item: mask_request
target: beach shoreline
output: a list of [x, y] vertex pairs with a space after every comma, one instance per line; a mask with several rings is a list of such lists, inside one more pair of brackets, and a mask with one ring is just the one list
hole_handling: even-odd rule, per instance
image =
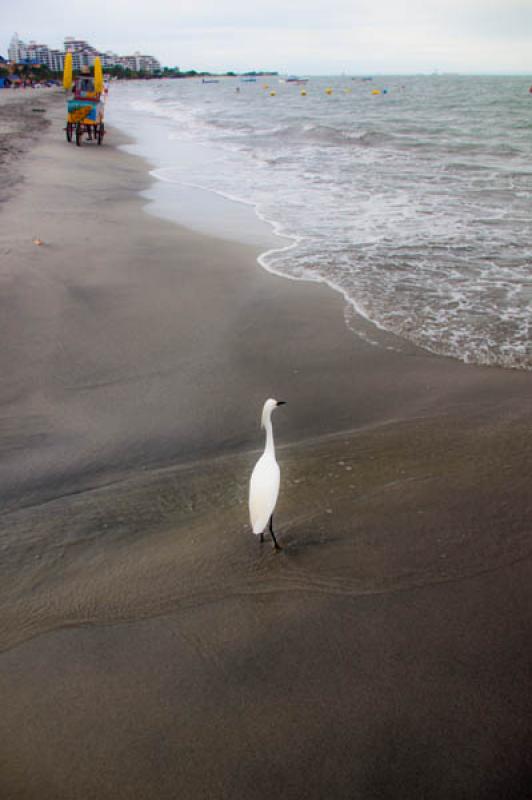
[[[118, 148], [127, 140], [111, 129], [103, 147], [66, 145], [61, 129], [63, 107], [58, 99], [47, 109], [51, 124], [14, 166], [22, 177], [0, 208], [2, 356], [0, 409], [2, 464], [0, 681], [3, 705], [0, 789], [6, 798], [258, 798], [296, 798], [527, 797], [529, 782], [531, 602], [530, 519], [530, 373], [471, 366], [418, 351], [401, 353], [370, 345], [345, 326], [343, 299], [325, 286], [276, 278], [256, 264], [259, 247], [209, 238], [146, 213], [141, 193], [149, 186], [148, 165]], [[273, 418], [283, 479], [277, 518], [282, 554], [260, 545], [247, 524], [247, 479], [263, 440], [257, 422], [267, 395], [289, 401]]]

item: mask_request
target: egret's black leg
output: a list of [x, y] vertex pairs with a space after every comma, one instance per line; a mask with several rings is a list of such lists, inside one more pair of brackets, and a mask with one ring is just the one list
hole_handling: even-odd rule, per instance
[[269, 528], [272, 538], [274, 545], [274, 549], [277, 550], [281, 550], [282, 548], [278, 545], [273, 529], [273, 513], [270, 518], [269, 527]]
[[263, 543], [264, 541], [264, 534], [262, 531], [260, 534], [260, 542]]

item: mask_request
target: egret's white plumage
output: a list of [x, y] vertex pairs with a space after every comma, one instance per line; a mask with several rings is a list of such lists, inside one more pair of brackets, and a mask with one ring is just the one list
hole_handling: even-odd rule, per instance
[[[262, 535], [272, 517], [278, 497], [280, 482], [280, 470], [276, 460], [271, 417], [272, 412], [278, 405], [282, 405], [285, 401], [277, 401], [270, 398], [265, 403], [263, 407], [261, 423], [266, 432], [266, 440], [264, 452], [257, 462], [253, 470], [250, 481], [249, 502], [250, 519], [253, 533]], [[272, 523], [270, 529], [275, 548], [279, 549], [274, 534]]]

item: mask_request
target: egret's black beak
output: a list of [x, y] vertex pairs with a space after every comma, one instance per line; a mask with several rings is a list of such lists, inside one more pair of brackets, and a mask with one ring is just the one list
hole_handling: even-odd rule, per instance
[[286, 404], [286, 401], [277, 401], [277, 406], [278, 406]]

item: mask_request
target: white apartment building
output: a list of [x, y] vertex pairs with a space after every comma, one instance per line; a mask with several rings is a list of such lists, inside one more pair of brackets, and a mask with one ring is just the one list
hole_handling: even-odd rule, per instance
[[38, 43], [34, 41], [26, 43], [19, 38], [16, 32], [12, 38], [8, 50], [8, 54], [9, 60], [15, 63], [24, 63], [43, 64], [49, 67], [51, 70], [59, 72], [63, 70], [64, 59], [64, 55], [61, 51], [50, 49], [47, 45]]
[[84, 40], [78, 40], [73, 37], [69, 36], [64, 39], [65, 52], [72, 52], [73, 69], [78, 71], [83, 67], [89, 67], [93, 65], [96, 57], [100, 55], [99, 51], [97, 50]]
[[148, 55], [144, 55], [137, 51], [133, 55], [127, 56], [119, 56], [115, 64], [134, 71], [143, 71], [149, 73], [160, 71], [161, 67], [159, 62], [153, 57]]
[[116, 65], [119, 60], [119, 56], [115, 53], [111, 51], [107, 51], [100, 54], [101, 59], [103, 68], [112, 67]]
[[115, 66], [120, 66], [136, 71], [143, 71], [147, 73], [152, 73], [161, 70], [160, 64], [154, 57], [137, 52], [130, 56], [120, 56], [110, 51], [104, 53], [100, 52], [85, 40], [79, 40], [71, 36], [64, 37], [64, 52], [52, 49], [45, 45], [31, 40], [28, 44], [19, 39], [16, 32], [10, 41], [8, 52], [9, 60], [16, 63], [27, 63], [44, 64], [54, 71], [59, 72], [63, 70], [65, 52], [72, 52], [73, 70], [78, 71], [83, 67], [92, 67], [96, 57], [100, 57], [104, 68]]
[[50, 55], [50, 51], [47, 45], [38, 43], [34, 41], [30, 41], [26, 46], [27, 57], [27, 61], [36, 64], [45, 64], [49, 67]]
[[136, 69], [149, 73], [157, 72], [161, 70], [160, 62], [153, 57], [148, 55], [141, 55], [136, 52], [135, 57], [139, 66]]
[[57, 50], [49, 50], [50, 60], [48, 65], [50, 69], [56, 72], [62, 72], [64, 67], [64, 52]]
[[18, 33], [14, 33], [11, 39], [8, 49], [8, 57], [11, 62], [19, 63], [27, 59], [26, 44], [18, 38]]

